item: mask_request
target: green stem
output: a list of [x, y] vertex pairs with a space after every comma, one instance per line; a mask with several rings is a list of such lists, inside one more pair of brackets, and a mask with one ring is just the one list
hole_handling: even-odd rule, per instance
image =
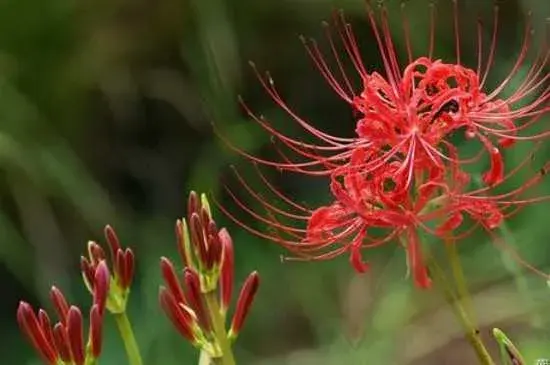
[[[88, 358], [88, 356], [85, 361], [85, 365], [97, 365], [98, 363], [97, 359], [92, 358]], [[62, 365], [65, 364], [61, 362], [58, 364]]]
[[206, 302], [207, 308], [211, 321], [216, 339], [220, 347], [221, 352], [221, 356], [219, 364], [222, 365], [234, 365], [236, 364], [228, 337], [225, 326], [225, 322], [219, 306], [216, 292], [215, 290], [204, 293], [204, 297]]
[[[451, 306], [455, 314], [461, 323], [466, 332], [467, 337], [474, 349], [478, 358], [483, 365], [495, 365], [495, 364], [483, 343], [479, 335], [479, 332], [476, 327], [472, 322], [460, 298], [455, 295], [451, 284], [446, 279], [442, 269], [432, 257], [429, 257], [427, 261], [431, 272], [435, 274], [436, 278], [443, 285], [444, 291], [447, 301]], [[463, 289], [466, 288], [464, 279], [460, 285], [464, 284]], [[450, 256], [451, 262], [458, 258], [452, 259]], [[462, 272], [461, 267], [459, 272]]]
[[126, 312], [114, 314], [115, 320], [126, 350], [127, 355], [130, 365], [142, 365], [142, 361], [138, 346], [129, 320]]
[[472, 302], [465, 276], [463, 271], [462, 266], [458, 252], [456, 246], [456, 242], [450, 239], [445, 239], [445, 245], [447, 256], [449, 260], [454, 280], [455, 280], [457, 288], [459, 301], [461, 301], [466, 311], [469, 312], [470, 318], [475, 324], [477, 322], [474, 317], [475, 313]]
[[213, 361], [207, 351], [202, 350], [200, 353], [199, 361], [198, 365], [212, 365], [213, 363]]

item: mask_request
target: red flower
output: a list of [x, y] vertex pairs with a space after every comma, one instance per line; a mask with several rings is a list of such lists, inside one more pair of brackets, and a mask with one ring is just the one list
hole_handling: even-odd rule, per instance
[[[337, 41], [327, 25], [328, 56], [323, 53], [315, 41], [303, 41], [311, 59], [331, 88], [356, 114], [354, 138], [332, 136], [313, 126], [289, 107], [279, 93], [270, 75], [261, 76], [256, 67], [252, 65], [264, 89], [281, 109], [314, 138], [315, 142], [298, 140], [276, 129], [266, 118], [256, 115], [242, 102], [247, 114], [272, 136], [282, 161], [270, 161], [250, 154], [226, 142], [233, 149], [255, 163], [311, 176], [328, 176], [332, 203], [312, 210], [296, 203], [277, 189], [260, 173], [260, 179], [277, 200], [286, 203], [289, 209], [281, 208], [257, 192], [236, 172], [237, 177], [242, 186], [268, 214], [259, 214], [228, 189], [229, 194], [240, 208], [260, 222], [269, 226], [269, 234], [246, 225], [226, 209], [222, 208], [229, 217], [254, 234], [281, 244], [302, 259], [328, 259], [349, 251], [353, 267], [362, 273], [367, 267], [361, 256], [362, 251], [397, 239], [404, 244], [416, 284], [425, 288], [429, 282], [420, 251], [419, 232], [423, 230], [441, 237], [462, 238], [474, 228], [462, 228], [464, 214], [489, 231], [498, 227], [505, 218], [525, 205], [548, 197], [531, 198], [523, 195], [546, 174], [547, 165], [521, 186], [504, 193], [499, 192], [512, 176], [529, 167], [530, 159], [525, 159], [519, 166], [507, 171], [501, 149], [509, 148], [523, 140], [536, 141], [550, 135], [548, 131], [527, 134], [532, 126], [550, 110], [550, 75], [544, 71], [550, 62], [549, 51], [545, 43], [539, 50], [534, 60], [528, 64], [528, 54], [532, 39], [530, 17], [527, 22], [522, 46], [508, 76], [494, 88], [487, 89], [487, 80], [498, 49], [499, 10], [495, 9], [489, 48], [485, 53], [481, 21], [477, 29], [477, 64], [475, 69], [462, 64], [458, 5], [453, 0], [456, 59], [450, 63], [434, 57], [435, 11], [431, 6], [430, 47], [423, 57], [413, 56], [407, 19], [402, 18], [407, 53], [406, 65], [400, 64], [392, 38], [386, 8], [382, 5], [378, 20], [372, 8], [368, 7], [368, 19], [382, 59], [384, 74], [367, 70], [360, 55], [359, 46], [351, 27], [341, 14], [335, 16], [335, 27], [343, 52], [339, 50]], [[449, 137], [460, 132], [467, 140], [476, 140], [482, 148], [474, 157], [464, 158]], [[479, 188], [472, 188], [472, 174], [464, 172], [475, 168], [485, 155], [490, 164], [478, 184]], [[348, 61], [358, 75], [357, 79], [351, 77], [346, 69]], [[525, 75], [514, 90], [509, 90], [521, 75]], [[361, 85], [359, 92], [354, 86], [358, 80]], [[306, 227], [296, 228], [295, 221]], [[432, 230], [433, 222], [439, 227]]]

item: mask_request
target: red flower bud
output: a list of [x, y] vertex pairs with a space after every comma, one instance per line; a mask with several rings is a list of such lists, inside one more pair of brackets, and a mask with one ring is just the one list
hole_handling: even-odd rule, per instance
[[81, 268], [82, 275], [86, 286], [87, 286], [89, 290], [93, 290], [94, 274], [94, 268], [93, 266], [88, 259], [83, 256], [81, 256], [80, 264]]
[[230, 305], [233, 287], [234, 273], [234, 267], [233, 246], [232, 239], [227, 230], [224, 228], [220, 230], [218, 235], [222, 248], [222, 258], [220, 280], [220, 294], [221, 310], [225, 313]]
[[102, 315], [105, 307], [108, 293], [109, 289], [110, 279], [110, 274], [106, 262], [102, 261], [97, 267], [95, 271], [94, 279], [93, 292], [93, 301], [95, 305], [97, 305], [101, 315]]
[[91, 264], [95, 266], [96, 265], [100, 262], [106, 259], [106, 256], [104, 251], [101, 246], [99, 246], [96, 242], [90, 241], [88, 243], [88, 252]]
[[47, 314], [43, 309], [39, 309], [38, 315], [38, 319], [40, 326], [41, 329], [46, 339], [49, 344], [54, 344], [54, 341], [52, 329], [51, 322]]
[[50, 291], [50, 298], [54, 306], [58, 316], [62, 324], [65, 325], [67, 321], [67, 317], [69, 309], [69, 306], [63, 294], [57, 287], [53, 286]]
[[247, 278], [242, 288], [237, 301], [237, 306], [232, 320], [230, 332], [230, 336], [234, 338], [237, 337], [248, 314], [251, 305], [255, 295], [259, 286], [259, 277], [258, 273], [254, 270]]
[[[53, 303], [60, 320], [52, 326], [50, 319], [45, 311], [40, 309], [36, 317], [31, 306], [24, 302], [20, 303], [17, 313], [17, 318], [23, 332], [29, 339], [39, 354], [47, 364], [58, 365], [58, 360], [75, 365], [84, 365], [88, 361], [83, 334], [83, 319], [80, 309], [75, 306], [69, 306], [63, 295], [59, 289], [52, 287], [50, 294]], [[90, 312], [90, 323], [87, 343], [91, 345], [91, 355], [95, 359], [100, 355], [102, 336], [101, 338], [102, 318], [101, 301], [106, 301], [100, 297], [105, 298], [108, 285], [102, 282], [109, 278], [105, 262], [98, 266], [96, 282], [96, 288], [100, 290]]]
[[17, 319], [22, 331], [28, 338], [35, 349], [46, 363], [50, 365], [56, 365], [58, 356], [53, 343], [48, 341], [48, 337], [41, 328], [39, 321], [33, 311], [32, 307], [27, 302], [20, 302], [17, 312]]
[[120, 288], [125, 291], [129, 289], [133, 279], [135, 260], [132, 250], [128, 248], [123, 249], [120, 244], [120, 241], [115, 231], [111, 226], [107, 225], [104, 230], [104, 234], [110, 250], [113, 275]]
[[107, 225], [104, 229], [104, 235], [108, 244], [110, 251], [112, 260], [115, 260], [116, 256], [116, 254], [121, 248], [120, 241], [116, 233], [113, 228], [109, 225]]
[[197, 344], [197, 337], [194, 331], [196, 324], [195, 320], [191, 314], [181, 305], [176, 301], [174, 297], [165, 287], [161, 287], [159, 293], [159, 299], [161, 307], [181, 335], [193, 344]]
[[175, 229], [177, 244], [177, 248], [182, 261], [185, 265], [183, 266], [192, 267], [193, 265], [190, 249], [190, 243], [188, 242], [189, 236], [187, 238], [188, 232], [186, 232], [187, 228], [186, 223], [179, 219], [176, 222]]
[[197, 257], [203, 267], [207, 266], [208, 257], [207, 256], [208, 250], [204, 235], [204, 228], [202, 224], [201, 220], [198, 214], [194, 213], [189, 218], [190, 225], [190, 229], [191, 241], [195, 251]]
[[199, 323], [203, 331], [208, 332], [211, 328], [209, 318], [207, 313], [205, 307], [202, 296], [199, 276], [196, 272], [189, 268], [185, 268], [184, 273], [184, 279], [187, 291], [187, 297], [189, 305], [192, 308], [196, 315]]
[[191, 191], [188, 198], [187, 213], [188, 220], [193, 214], [198, 213], [200, 205], [200, 202], [197, 194], [195, 191]]
[[72, 358], [71, 353], [69, 342], [69, 338], [67, 332], [66, 327], [61, 324], [62, 323], [57, 323], [53, 329], [55, 344], [60, 357], [64, 362], [70, 362]]
[[133, 279], [135, 267], [135, 258], [133, 252], [129, 247], [124, 250], [124, 268], [122, 272], [122, 276], [121, 283], [123, 288], [128, 288], [131, 286]]
[[101, 352], [102, 348], [102, 312], [103, 312], [97, 304], [94, 304], [91, 309], [90, 314], [90, 320], [89, 337], [91, 349], [91, 353], [94, 358], [98, 358]]
[[173, 265], [170, 260], [165, 257], [161, 257], [161, 269], [164, 280], [169, 290], [174, 297], [177, 303], [187, 304], [184, 293], [181, 287], [181, 284], [176, 273]]
[[84, 365], [85, 359], [85, 354], [83, 338], [83, 320], [82, 315], [79, 309], [75, 306], [71, 306], [68, 313], [67, 320], [67, 330], [72, 358], [76, 365]]

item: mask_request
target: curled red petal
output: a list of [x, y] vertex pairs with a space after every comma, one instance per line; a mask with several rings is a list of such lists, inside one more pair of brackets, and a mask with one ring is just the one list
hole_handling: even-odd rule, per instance
[[440, 236], [444, 236], [458, 228], [462, 223], [463, 221], [463, 216], [460, 212], [456, 212], [456, 213], [451, 214], [451, 216], [443, 223], [437, 228], [437, 232]]
[[424, 289], [431, 287], [431, 280], [428, 274], [427, 269], [423, 261], [421, 249], [417, 234], [413, 229], [409, 229], [408, 234], [407, 250], [408, 258], [411, 268], [413, 276], [414, 281], [417, 287]]
[[365, 234], [359, 234], [351, 245], [350, 248], [350, 262], [354, 269], [359, 273], [365, 273], [369, 269], [369, 265], [364, 261], [361, 252], [362, 241]]
[[500, 151], [497, 147], [492, 146], [490, 149], [490, 168], [483, 176], [483, 181], [488, 185], [494, 185], [499, 183], [503, 181], [504, 175], [504, 163], [502, 155]]

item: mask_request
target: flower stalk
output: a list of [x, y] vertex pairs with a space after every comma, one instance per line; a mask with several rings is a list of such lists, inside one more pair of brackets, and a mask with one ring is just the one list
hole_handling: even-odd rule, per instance
[[221, 352], [221, 358], [214, 358], [214, 363], [222, 365], [234, 365], [236, 364], [231, 345], [225, 326], [225, 321], [220, 307], [218, 303], [218, 297], [215, 291], [204, 292], [204, 297], [209, 317], [211, 321], [216, 341], [219, 345]]
[[[481, 364], [486, 365], [495, 365], [494, 361], [480, 338], [478, 328], [472, 320], [464, 304], [464, 293], [458, 295], [454, 289], [452, 284], [447, 280], [443, 270], [432, 256], [428, 254], [427, 259], [427, 263], [430, 270], [436, 280], [441, 286], [446, 299], [465, 331], [466, 337], [471, 344]], [[455, 260], [458, 258], [457, 254], [450, 257], [451, 261]], [[457, 265], [460, 265], [459, 260]], [[461, 266], [459, 271], [462, 271]]]
[[115, 321], [121, 337], [123, 341], [129, 362], [130, 365], [142, 365], [142, 361], [138, 345], [136, 341], [132, 327], [127, 315], [125, 311], [124, 312], [118, 313], [113, 314]]

